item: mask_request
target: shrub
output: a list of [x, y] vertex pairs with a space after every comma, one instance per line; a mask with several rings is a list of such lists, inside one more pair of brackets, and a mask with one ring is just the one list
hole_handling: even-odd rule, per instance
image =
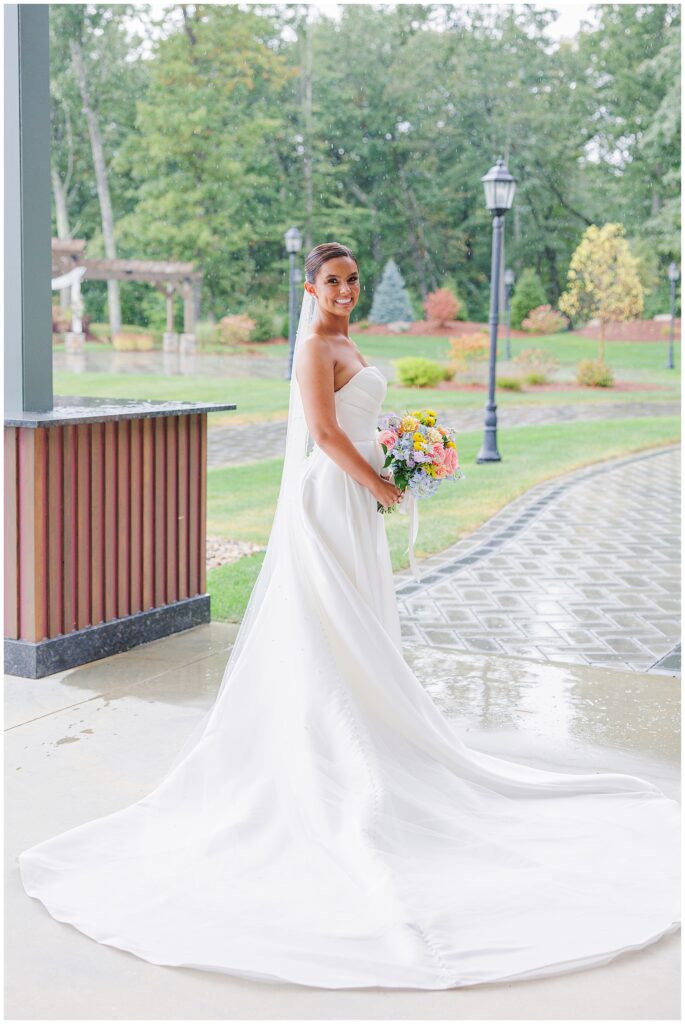
[[249, 317], [243, 314], [234, 314], [222, 318], [219, 323], [219, 341], [223, 344], [230, 345], [243, 344], [249, 341], [250, 335], [255, 326], [255, 321]]
[[527, 374], [526, 379], [531, 384], [542, 384], [547, 382], [548, 376], [554, 372], [559, 366], [559, 361], [554, 355], [540, 348], [530, 348], [523, 351], [513, 358], [513, 362], [521, 367], [522, 371]]
[[111, 340], [111, 331], [109, 323], [102, 323], [94, 322], [89, 325], [89, 332], [99, 340], [110, 342]]
[[195, 326], [195, 333], [198, 344], [201, 347], [215, 345], [219, 339], [219, 330], [216, 324], [209, 321], [198, 321]]
[[501, 377], [497, 379], [497, 387], [508, 390], [517, 391], [522, 391], [522, 383], [519, 378], [511, 377]]
[[517, 282], [511, 302], [511, 327], [520, 328], [523, 320], [532, 310], [546, 302], [546, 297], [539, 276], [532, 268], [525, 268], [521, 274]]
[[488, 360], [490, 343], [488, 335], [483, 331], [471, 334], [459, 335], [449, 339], [450, 351], [450, 361], [452, 374], [464, 372], [469, 369], [472, 363], [482, 362]]
[[394, 362], [397, 372], [398, 379], [401, 386], [414, 387], [434, 387], [440, 380], [444, 379], [445, 368], [440, 363], [421, 357], [403, 357]]
[[120, 351], [151, 351], [154, 347], [154, 335], [148, 332], [127, 330], [122, 330], [113, 336], [112, 340], [112, 344], [115, 350]]
[[611, 387], [614, 383], [614, 378], [613, 373], [608, 365], [599, 359], [583, 359], [577, 365], [577, 372], [576, 377], [577, 383], [583, 386], [602, 387]]
[[253, 342], [266, 342], [271, 340], [274, 336], [273, 322], [274, 320], [272, 311], [267, 306], [260, 306], [252, 315], [255, 325], [250, 333], [249, 340]]
[[539, 306], [532, 310], [527, 317], [522, 320], [522, 328], [534, 334], [543, 335], [548, 335], [556, 333], [567, 327], [569, 323], [569, 318], [554, 309], [550, 304]]
[[442, 326], [448, 321], [456, 319], [460, 306], [459, 300], [457, 298], [449, 288], [441, 288], [429, 294], [423, 304], [426, 314], [427, 320], [434, 322], [437, 326]]

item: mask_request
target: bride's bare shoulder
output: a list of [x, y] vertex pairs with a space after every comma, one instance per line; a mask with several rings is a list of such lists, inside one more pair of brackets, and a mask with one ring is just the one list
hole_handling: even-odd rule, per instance
[[317, 368], [334, 369], [335, 363], [334, 355], [328, 338], [315, 333], [311, 333], [300, 341], [297, 348], [297, 367], [302, 367], [308, 371]]

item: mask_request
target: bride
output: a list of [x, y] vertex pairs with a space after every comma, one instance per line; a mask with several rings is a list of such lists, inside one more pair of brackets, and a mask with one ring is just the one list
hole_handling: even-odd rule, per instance
[[297, 334], [281, 487], [267, 551], [214, 704], [199, 723], [154, 791], [132, 805], [40, 842], [18, 856], [23, 885], [58, 921], [67, 922], [94, 939], [152, 962], [327, 988], [371, 986], [438, 989], [561, 973], [607, 962], [623, 952], [640, 948], [679, 928], [679, 804], [643, 778], [617, 773], [570, 774], [537, 769], [470, 749], [430, 699], [404, 659], [384, 518], [376, 509], [402, 500], [398, 489], [380, 474], [384, 459], [375, 430], [387, 387], [382, 372], [366, 363], [348, 336], [348, 321], [361, 289], [356, 259], [347, 247], [331, 242], [312, 249], [305, 262], [305, 293]]

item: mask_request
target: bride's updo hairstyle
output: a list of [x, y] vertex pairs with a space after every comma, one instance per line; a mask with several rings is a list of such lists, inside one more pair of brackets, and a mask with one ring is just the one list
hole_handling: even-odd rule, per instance
[[314, 283], [319, 270], [324, 263], [331, 259], [339, 257], [348, 257], [352, 259], [358, 264], [356, 257], [349, 248], [336, 242], [329, 242], [318, 245], [311, 250], [307, 256], [304, 263], [305, 273], [305, 278], [309, 283]]

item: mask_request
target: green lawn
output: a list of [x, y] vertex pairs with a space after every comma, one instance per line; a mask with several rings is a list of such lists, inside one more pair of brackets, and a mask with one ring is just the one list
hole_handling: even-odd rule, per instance
[[[149, 399], [230, 402], [237, 404], [237, 410], [210, 414], [209, 427], [286, 418], [290, 385], [286, 379], [230, 377], [230, 357], [227, 356], [225, 377], [210, 377], [144, 374], [72, 373], [58, 372], [53, 376], [56, 394]], [[619, 380], [636, 380], [654, 385], [653, 389], [636, 392], [599, 388], [514, 392], [497, 389], [497, 404], [549, 404], [606, 401], [673, 400], [679, 397], [679, 370], [670, 371], [664, 368], [665, 350], [661, 343], [607, 343], [607, 358]], [[402, 388], [389, 384], [384, 408], [398, 411], [424, 404], [442, 410], [481, 407], [485, 404], [485, 391], [464, 392], [435, 389]], [[394, 359], [408, 353], [425, 352], [431, 358], [445, 358], [447, 351], [447, 340], [438, 338], [359, 336], [358, 341], [367, 360]], [[549, 338], [522, 339], [522, 344], [554, 350], [562, 361], [557, 379], [570, 381], [576, 361], [596, 353], [596, 343], [577, 336], [563, 334]], [[513, 365], [500, 359], [499, 364], [503, 377], [511, 374]]]
[[[433, 498], [420, 502], [420, 527], [416, 545], [418, 559], [445, 549], [475, 530], [501, 508], [534, 485], [581, 466], [680, 440], [680, 420], [676, 417], [664, 417], [557, 424], [547, 426], [511, 428], [499, 432], [498, 441], [501, 463], [478, 464], [474, 461], [482, 441], [482, 430], [461, 434], [458, 448], [465, 479], [443, 485]], [[275, 459], [244, 466], [212, 469], [208, 472], [208, 534], [266, 544], [279, 486], [282, 461]], [[208, 588], [212, 602], [212, 615], [215, 619], [239, 621], [263, 558], [261, 553], [208, 572]], [[386, 526], [394, 570], [407, 567], [407, 517], [394, 513], [387, 517]]]

